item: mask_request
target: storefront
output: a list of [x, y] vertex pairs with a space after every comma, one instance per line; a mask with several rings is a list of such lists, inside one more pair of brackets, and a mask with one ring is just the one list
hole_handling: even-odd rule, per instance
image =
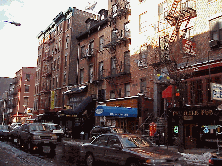
[[129, 126], [129, 122], [136, 121], [138, 114], [138, 112], [137, 108], [133, 108], [129, 107], [128, 108], [124, 107], [120, 107], [104, 106], [98, 106], [95, 111], [95, 117], [97, 118], [97, 122], [99, 122], [99, 125], [111, 126], [115, 126], [124, 129], [124, 132], [129, 132], [130, 130]]

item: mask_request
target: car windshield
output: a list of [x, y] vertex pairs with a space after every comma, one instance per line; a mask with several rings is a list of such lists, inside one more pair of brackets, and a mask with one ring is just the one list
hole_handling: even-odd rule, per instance
[[0, 130], [8, 130], [8, 126], [1, 125], [0, 128]]
[[30, 127], [30, 131], [44, 131], [45, 129], [46, 128], [42, 125], [31, 125]]
[[149, 147], [154, 145], [148, 140], [144, 137], [133, 135], [122, 135], [122, 139], [121, 140], [124, 147], [130, 148], [133, 147], [131, 148], [142, 147]]

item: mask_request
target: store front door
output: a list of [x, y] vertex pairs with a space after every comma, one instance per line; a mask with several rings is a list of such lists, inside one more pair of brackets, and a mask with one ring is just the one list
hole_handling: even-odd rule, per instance
[[197, 143], [198, 133], [199, 133], [195, 124], [184, 124], [185, 142], [185, 149], [197, 148], [196, 147]]

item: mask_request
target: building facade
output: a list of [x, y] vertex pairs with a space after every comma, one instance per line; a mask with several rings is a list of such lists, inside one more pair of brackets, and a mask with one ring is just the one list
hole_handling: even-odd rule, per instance
[[47, 27], [45, 31], [40, 32], [38, 36], [39, 42], [38, 52], [37, 71], [35, 91], [35, 110], [41, 115], [47, 113], [55, 113], [62, 110], [62, 109], [66, 109], [67, 105], [64, 105], [64, 92], [68, 90], [71, 86], [77, 85], [78, 82], [77, 65], [78, 45], [76, 37], [80, 32], [86, 29], [84, 21], [88, 18], [92, 18], [95, 16], [93, 14], [74, 8], [69, 7], [67, 11], [61, 12], [54, 18], [52, 23]]

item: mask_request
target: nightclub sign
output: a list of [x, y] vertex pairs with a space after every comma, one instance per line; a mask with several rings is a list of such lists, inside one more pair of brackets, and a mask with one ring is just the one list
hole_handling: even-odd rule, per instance
[[212, 100], [222, 100], [222, 85], [221, 84], [211, 83], [211, 96]]

